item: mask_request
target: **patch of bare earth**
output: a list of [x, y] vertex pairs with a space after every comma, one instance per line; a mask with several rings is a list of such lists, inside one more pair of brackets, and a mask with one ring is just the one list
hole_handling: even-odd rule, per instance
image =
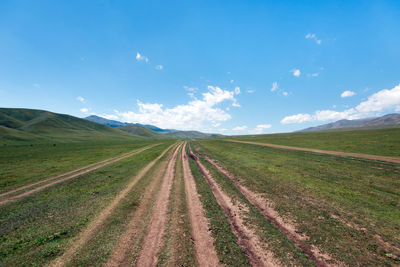
[[145, 193], [141, 201], [139, 206], [136, 210], [128, 225], [125, 232], [118, 240], [114, 249], [111, 256], [105, 266], [113, 267], [124, 266], [129, 266], [129, 256], [133, 253], [132, 249], [139, 245], [141, 240], [143, 237], [143, 232], [145, 228], [145, 221], [146, 214], [151, 211], [151, 206], [153, 202], [155, 193], [157, 193], [158, 185], [170, 159], [169, 158], [162, 161], [157, 168], [154, 174], [155, 178], [151, 183]]
[[188, 158], [185, 151], [186, 143], [182, 149], [182, 158], [184, 177], [185, 183], [186, 195], [189, 211], [190, 219], [192, 230], [192, 235], [194, 239], [195, 250], [196, 254], [196, 259], [199, 266], [221, 266], [214, 245], [213, 246], [214, 241], [211, 235], [209, 228], [209, 220], [205, 217], [205, 213], [198, 194], [197, 192], [196, 185], [189, 166]]
[[245, 216], [245, 212], [249, 208], [245, 205], [234, 204], [231, 198], [224, 192], [211, 175], [209, 171], [205, 167], [191, 151], [191, 156], [195, 161], [200, 171], [209, 185], [218, 203], [226, 215], [232, 231], [238, 237], [238, 244], [246, 251], [246, 255], [253, 266], [279, 266], [282, 264], [273, 255], [271, 251], [268, 250], [267, 245], [260, 240], [256, 233], [245, 224], [243, 219]]
[[157, 158], [152, 161], [141, 170], [121, 192], [114, 199], [99, 215], [94, 221], [89, 224], [88, 228], [77, 236], [70, 247], [63, 254], [52, 262], [49, 266], [66, 266], [74, 256], [90, 239], [101, 227], [106, 219], [111, 215], [113, 211], [116, 207], [126, 196], [132, 189], [140, 180], [152, 167], [173, 145], [164, 150]]
[[155, 266], [157, 262], [157, 258], [158, 252], [162, 245], [162, 238], [165, 230], [168, 210], [169, 199], [173, 181], [174, 175], [174, 169], [176, 161], [178, 151], [181, 145], [175, 150], [173, 157], [168, 164], [163, 180], [160, 191], [157, 198], [153, 211], [152, 217], [149, 224], [147, 233], [144, 238], [142, 247], [139, 253], [138, 259], [135, 266]]
[[400, 159], [392, 157], [367, 154], [355, 153], [341, 152], [325, 150], [315, 149], [304, 148], [288, 146], [263, 143], [255, 142], [243, 141], [228, 139], [222, 139], [225, 141], [240, 143], [257, 145], [262, 146], [277, 148], [289, 150], [303, 151], [316, 153], [346, 157], [358, 158], [374, 160], [396, 163], [400, 164]]
[[264, 217], [282, 233], [297, 247], [303, 251], [306, 256], [307, 256], [315, 262], [317, 266], [329, 266], [333, 265], [329, 263], [333, 259], [328, 255], [320, 251], [316, 246], [310, 246], [305, 243], [309, 238], [306, 236], [297, 232], [296, 227], [294, 223], [288, 219], [282, 218], [279, 214], [273, 207], [272, 203], [268, 201], [260, 194], [254, 192], [250, 190], [246, 187], [241, 184], [227, 171], [214, 161], [207, 157], [204, 158], [212, 165], [234, 185], [246, 198], [251, 204], [259, 210]]
[[[14, 200], [27, 196], [52, 186], [60, 183], [83, 175], [121, 160], [142, 152], [155, 146], [156, 145], [151, 145], [131, 152], [118, 157], [113, 158], [105, 160], [101, 162], [95, 163], [57, 176], [52, 177], [27, 185], [17, 188], [2, 194], [1, 196], [3, 196], [23, 190], [34, 186], [40, 184], [50, 181], [54, 180], [54, 181], [24, 192], [16, 195], [12, 196], [0, 201], [0, 206]], [[74, 173], [73, 174], [57, 180], [56, 179], [64, 176], [70, 174], [70, 173]]]

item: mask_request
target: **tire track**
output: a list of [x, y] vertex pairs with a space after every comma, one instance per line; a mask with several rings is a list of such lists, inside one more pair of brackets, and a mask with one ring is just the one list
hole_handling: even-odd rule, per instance
[[195, 160], [197, 166], [210, 187], [218, 203], [224, 212], [231, 226], [232, 232], [237, 236], [239, 245], [245, 249], [248, 258], [252, 266], [278, 266], [280, 265], [279, 261], [272, 256], [262, 245], [263, 243], [254, 232], [246, 226], [242, 218], [247, 206], [234, 204], [232, 200], [220, 187], [205, 167], [200, 161], [197, 156], [193, 154], [192, 150], [190, 148], [190, 157]]
[[214, 241], [209, 230], [209, 220], [205, 217], [205, 213], [198, 194], [197, 192], [196, 185], [189, 166], [188, 158], [185, 151], [186, 143], [185, 143], [182, 149], [182, 160], [186, 193], [187, 200], [192, 230], [192, 235], [194, 239], [194, 243], [196, 255], [196, 259], [199, 266], [222, 266], [219, 261], [214, 245]]
[[139, 181], [154, 165], [159, 159], [163, 157], [166, 152], [175, 145], [173, 144], [163, 151], [157, 158], [152, 161], [141, 170], [131, 181], [116, 197], [98, 216], [93, 222], [91, 222], [86, 230], [80, 233], [76, 238], [69, 249], [62, 255], [53, 261], [49, 266], [66, 266], [69, 262], [74, 256], [76, 252], [80, 250], [96, 232], [102, 225], [107, 218], [111, 215], [113, 211], [116, 207], [126, 196]]
[[396, 158], [392, 157], [375, 155], [367, 154], [356, 153], [342, 152], [332, 151], [326, 150], [314, 149], [295, 147], [282, 145], [278, 145], [266, 143], [253, 142], [228, 139], [221, 139], [221, 140], [229, 142], [241, 143], [248, 144], [277, 148], [289, 150], [303, 151], [316, 153], [323, 154], [345, 157], [359, 158], [373, 160], [383, 161], [400, 164], [400, 158]]
[[[0, 201], [0, 206], [14, 200], [21, 198], [42, 190], [49, 187], [57, 184], [77, 177], [93, 171], [121, 160], [142, 152], [155, 146], [159, 144], [154, 144], [156, 145], [151, 145], [128, 153], [121, 156], [103, 161], [99, 163], [92, 164], [75, 170], [67, 173], [75, 173], [71, 175], [54, 181], [46, 184], [24, 192], [7, 198]], [[29, 188], [33, 186], [47, 182], [64, 176], [66, 174], [53, 177], [28, 185], [3, 193], [3, 195], [11, 194], [12, 193]]]
[[277, 212], [264, 200], [262, 196], [250, 190], [246, 187], [240, 184], [224, 169], [209, 158], [205, 155], [205, 159], [213, 166], [234, 185], [253, 206], [257, 208], [264, 217], [265, 218], [282, 233], [298, 248], [303, 251], [305, 255], [309, 258], [314, 261], [317, 266], [332, 266], [326, 260], [333, 260], [330, 256], [323, 253], [316, 247], [307, 245], [304, 241], [309, 238], [296, 232], [296, 227], [289, 223], [284, 221], [282, 217], [280, 217], [278, 212]]
[[169, 161], [158, 196], [153, 209], [153, 212], [147, 232], [144, 239], [142, 247], [139, 253], [138, 259], [135, 266], [155, 266], [157, 262], [157, 255], [160, 248], [162, 244], [162, 237], [165, 230], [168, 208], [170, 192], [171, 192], [172, 183], [174, 176], [174, 169], [178, 152], [182, 144], [180, 144], [176, 149], [171, 160]]
[[163, 160], [159, 165], [154, 175], [156, 177], [151, 183], [145, 193], [138, 207], [130, 221], [126, 227], [127, 230], [119, 237], [115, 247], [106, 265], [107, 267], [129, 266], [129, 257], [132, 253], [132, 249], [135, 245], [139, 244], [142, 238], [140, 235], [145, 223], [143, 219], [147, 212], [151, 209], [151, 205], [154, 199], [154, 195], [156, 194], [159, 189], [158, 185], [161, 178], [165, 172], [168, 163], [171, 159], [172, 155], [167, 159]]

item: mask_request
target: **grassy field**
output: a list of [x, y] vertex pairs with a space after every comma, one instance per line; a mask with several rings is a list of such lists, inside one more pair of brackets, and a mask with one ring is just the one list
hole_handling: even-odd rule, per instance
[[[400, 261], [400, 165], [396, 163], [344, 157], [224, 141], [220, 139], [193, 140], [185, 147], [186, 142], [175, 140], [126, 141], [50, 143], [7, 145], [0, 150], [0, 193], [8, 193], [0, 197], [0, 266], [134, 266], [143, 262], [159, 266], [194, 266], [209, 259], [227, 266], [259, 266], [269, 262], [281, 266], [324, 266], [328, 264], [351, 266], [399, 265]], [[243, 140], [332, 149], [324, 146], [322, 133], [239, 137]], [[11, 190], [96, 162], [95, 168], [84, 169], [70, 179], [54, 178], [58, 183], [44, 182], [44, 187], [25, 195]], [[392, 155], [391, 147], [382, 145], [380, 155]], [[376, 138], [371, 132], [364, 137], [370, 141]], [[104, 165], [97, 162], [111, 158], [115, 159]], [[362, 131], [357, 131], [352, 134], [354, 142]], [[365, 145], [365, 151], [372, 151], [373, 145]], [[345, 132], [341, 132], [335, 142], [339, 142]], [[391, 134], [392, 142], [396, 146], [396, 136]], [[20, 192], [30, 192], [31, 187]]]
[[[290, 151], [245, 144], [232, 143], [214, 140], [195, 142], [201, 152], [216, 160], [251, 190], [260, 194], [270, 203], [281, 216], [295, 222], [296, 230], [308, 237], [307, 243], [316, 246], [324, 253], [329, 254], [333, 262], [351, 265], [356, 262], [362, 265], [368, 265], [395, 264], [394, 255], [399, 255], [400, 213], [399, 209], [400, 197], [400, 169], [398, 165], [393, 164], [315, 154], [306, 152]], [[227, 184], [223, 188], [230, 188]]]
[[239, 140], [266, 143], [291, 146], [327, 150], [345, 152], [360, 153], [396, 157], [400, 157], [400, 128], [389, 128], [385, 129], [341, 130], [332, 131], [304, 132], [281, 134], [258, 135], [248, 136], [239, 136], [232, 138]]
[[[0, 222], [1, 228], [0, 235], [0, 265], [4, 266], [41, 265], [48, 263], [61, 254], [77, 234], [83, 230], [110, 201], [114, 198], [116, 193], [120, 191], [138, 171], [158, 155], [166, 148], [167, 144], [163, 144], [121, 161], [113, 165], [83, 176], [49, 188], [38, 194], [34, 194], [23, 199], [0, 206]], [[143, 178], [143, 183], [138, 185], [135, 190], [117, 212], [111, 223], [118, 224], [121, 212], [131, 212], [135, 207], [148, 180]], [[93, 255], [101, 259], [95, 260], [100, 262], [104, 256], [99, 248]], [[116, 232], [106, 232], [108, 243]], [[86, 257], [83, 253], [79, 258], [84, 263]], [[104, 247], [104, 243], [100, 243], [100, 247]], [[99, 235], [100, 239], [106, 237]]]
[[96, 162], [122, 154], [141, 147], [156, 143], [153, 141], [138, 141], [134, 142], [87, 142], [59, 143], [54, 146], [53, 143], [28, 145], [3, 146], [0, 150], [0, 193], [16, 187], [71, 170]]

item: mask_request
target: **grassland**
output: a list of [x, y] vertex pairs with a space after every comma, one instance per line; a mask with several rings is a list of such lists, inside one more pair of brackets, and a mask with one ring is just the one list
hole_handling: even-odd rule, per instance
[[[307, 244], [318, 248], [332, 259], [328, 261], [349, 265], [355, 264], [366, 265], [396, 264], [395, 258], [399, 255], [400, 240], [398, 239], [400, 226], [400, 214], [398, 206], [400, 202], [400, 170], [399, 165], [358, 159], [350, 159], [304, 152], [284, 150], [245, 144], [232, 143], [214, 140], [195, 142], [203, 154], [214, 159], [223, 166], [246, 187], [262, 196], [281, 216], [294, 223], [297, 231], [303, 235], [307, 236]], [[229, 188], [228, 184], [223, 188]]]
[[55, 145], [52, 143], [29, 145], [23, 145], [3, 146], [0, 150], [0, 193], [19, 186], [33, 182], [74, 169], [96, 162], [119, 155], [138, 148], [155, 143], [151, 141], [121, 142], [114, 142], [85, 142], [59, 143]]
[[[117, 193], [123, 189], [132, 177], [144, 166], [156, 157], [168, 144], [163, 144], [121, 161], [113, 165], [75, 179], [59, 184], [40, 193], [0, 206], [1, 243], [0, 250], [1, 266], [43, 265], [50, 262], [62, 253], [77, 234], [87, 227], [100, 211], [110, 203]], [[137, 186], [138, 194], [134, 194], [128, 199], [128, 203], [121, 207], [122, 210], [129, 211], [136, 206], [136, 201], [140, 200], [141, 188], [145, 187], [147, 180], [142, 180], [146, 182]], [[82, 255], [82, 262], [86, 258]], [[99, 249], [95, 254], [101, 253]], [[113, 231], [107, 234], [113, 235]]]
[[257, 135], [249, 136], [240, 136], [233, 138], [239, 140], [257, 142], [291, 146], [327, 150], [343, 152], [359, 153], [386, 156], [400, 157], [400, 127], [396, 128], [376, 129], [343, 130], [311, 132], [302, 132], [282, 134]]

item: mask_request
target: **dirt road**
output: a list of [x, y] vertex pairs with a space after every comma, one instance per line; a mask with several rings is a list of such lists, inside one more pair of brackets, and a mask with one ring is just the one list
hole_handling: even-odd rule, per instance
[[50, 266], [64, 266], [68, 265], [69, 261], [74, 257], [75, 253], [79, 251], [89, 240], [98, 230], [107, 218], [111, 215], [113, 211], [116, 207], [126, 196], [139, 181], [151, 168], [159, 159], [163, 157], [166, 152], [174, 145], [172, 145], [164, 150], [157, 158], [152, 161], [141, 170], [137, 175], [133, 177], [131, 181], [114, 199], [97, 217], [92, 223], [90, 223], [87, 229], [79, 234], [73, 242], [71, 246], [63, 255], [59, 257], [50, 264]]
[[195, 160], [197, 165], [210, 187], [218, 203], [224, 212], [231, 226], [232, 232], [237, 236], [239, 245], [246, 251], [246, 255], [252, 266], [279, 266], [280, 264], [278, 260], [274, 258], [271, 252], [265, 248], [266, 244], [263, 244], [256, 234], [244, 222], [244, 213], [247, 209], [246, 205], [241, 205], [237, 202], [234, 203], [231, 198], [227, 195], [217, 183], [206, 168], [199, 160], [197, 156], [191, 152], [191, 157]]
[[198, 194], [197, 192], [196, 185], [189, 166], [188, 158], [185, 151], [186, 142], [182, 149], [182, 157], [183, 167], [186, 195], [189, 211], [190, 219], [192, 230], [192, 235], [194, 239], [195, 250], [196, 254], [196, 259], [199, 266], [220, 266], [218, 257], [215, 248], [213, 244], [214, 241], [209, 230], [209, 224], [208, 220], [205, 216], [205, 213]]
[[222, 139], [220, 140], [231, 142], [250, 144], [269, 147], [276, 148], [291, 150], [302, 151], [317, 153], [345, 157], [349, 157], [367, 159], [372, 160], [383, 161], [400, 164], [400, 159], [392, 157], [367, 154], [354, 153], [342, 152], [332, 151], [326, 150], [314, 149], [295, 147], [289, 146], [279, 145], [264, 143], [255, 142], [243, 141], [228, 139]]
[[143, 241], [142, 247], [137, 261], [135, 266], [154, 266], [157, 262], [157, 255], [160, 248], [162, 244], [162, 238], [166, 225], [167, 214], [170, 194], [173, 180], [174, 176], [174, 170], [178, 152], [182, 144], [176, 148], [172, 158], [168, 164], [166, 172], [163, 179], [163, 182], [154, 207], [152, 217], [145, 237]]

